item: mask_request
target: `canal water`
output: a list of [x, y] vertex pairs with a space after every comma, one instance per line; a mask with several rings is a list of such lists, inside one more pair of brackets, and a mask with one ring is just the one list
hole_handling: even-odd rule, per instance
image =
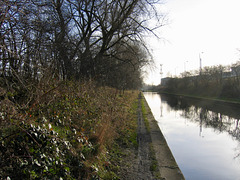
[[211, 101], [206, 101], [190, 98], [185, 98], [180, 96], [160, 95], [156, 93], [146, 92], [144, 95], [161, 130], [164, 135], [171, 150], [182, 172], [187, 180], [240, 180], [240, 111], [240, 107], [233, 105]]

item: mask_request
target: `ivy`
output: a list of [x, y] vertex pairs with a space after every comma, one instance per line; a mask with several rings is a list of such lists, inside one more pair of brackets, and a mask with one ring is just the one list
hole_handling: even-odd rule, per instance
[[[58, 133], [54, 130], [52, 124], [47, 121], [45, 117], [43, 117], [43, 124], [28, 124], [22, 123], [14, 128], [14, 130], [9, 135], [2, 138], [0, 146], [0, 154], [2, 159], [0, 175], [1, 174], [3, 179], [8, 177], [14, 179], [18, 178], [23, 179], [27, 178], [34, 179], [41, 177], [53, 178], [57, 178], [60, 176], [65, 179], [66, 178], [75, 177], [71, 173], [70, 169], [73, 162], [69, 161], [69, 157], [74, 156], [78, 153], [80, 155], [74, 161], [78, 163], [78, 166], [83, 168], [83, 163], [81, 162], [85, 160], [84, 152], [93, 150], [93, 148], [91, 144], [84, 135], [83, 133], [79, 133], [74, 129], [72, 133], [72, 138], [76, 138], [74, 140], [75, 146], [81, 144], [82, 148], [78, 152], [74, 152], [71, 142], [64, 138], [65, 137], [60, 137]], [[82, 136], [77, 136], [78, 133]]]
[[[117, 168], [113, 167], [115, 163], [111, 163], [111, 156], [107, 153], [111, 147], [114, 140], [125, 134], [129, 134], [127, 122], [129, 117], [127, 113], [127, 105], [126, 101], [128, 97], [118, 95], [114, 89], [109, 88], [97, 88], [90, 83], [82, 86], [69, 83], [67, 86], [63, 85], [53, 91], [42, 91], [49, 92], [31, 104], [22, 108], [12, 102], [7, 101], [5, 102], [1, 101], [0, 114], [0, 179], [97, 179], [104, 177], [115, 177], [114, 173]], [[130, 136], [126, 135], [124, 142], [128, 140]]]

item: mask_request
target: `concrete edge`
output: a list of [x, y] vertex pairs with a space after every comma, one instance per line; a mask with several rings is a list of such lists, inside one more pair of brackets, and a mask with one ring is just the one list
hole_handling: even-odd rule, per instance
[[153, 148], [155, 152], [156, 160], [157, 158], [160, 174], [162, 178], [162, 179], [179, 180], [183, 180], [185, 179], [173, 155], [168, 145], [166, 140], [159, 127], [144, 96], [142, 94], [146, 111], [146, 116], [149, 123], [150, 129], [150, 133], [152, 141]]

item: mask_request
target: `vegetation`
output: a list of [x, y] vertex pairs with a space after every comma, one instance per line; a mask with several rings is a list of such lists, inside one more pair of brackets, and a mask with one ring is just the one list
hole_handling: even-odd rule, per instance
[[[125, 0], [84, 0], [80, 1], [76, 0], [56, 0], [34, 1], [4, 0], [0, 3], [1, 10], [0, 25], [0, 44], [1, 48], [0, 52], [0, 76], [21, 85], [27, 90], [28, 85], [26, 81], [38, 81], [45, 76], [57, 78], [61, 80], [86, 79], [93, 79], [100, 85], [106, 85], [123, 89], [136, 88], [141, 85], [141, 70], [143, 66], [151, 62], [151, 58], [149, 52], [144, 43], [143, 37], [146, 32], [156, 34], [152, 31], [162, 25], [162, 16], [159, 16], [155, 9], [155, 6], [160, 0], [135, 0], [131, 1]], [[156, 18], [156, 23], [147, 24], [152, 18]]]
[[[141, 100], [141, 107], [144, 123], [146, 127], [148, 134], [150, 131], [150, 127], [149, 122], [147, 118], [147, 113], [144, 103], [143, 96]], [[141, 94], [142, 97], [143, 95]]]
[[[0, 100], [0, 179], [40, 179], [44, 178], [51, 179], [110, 179], [117, 178], [117, 171], [121, 154], [121, 148], [127, 146], [137, 146], [135, 117], [136, 105], [133, 105], [138, 93], [124, 90], [140, 88], [142, 81], [142, 67], [151, 63], [151, 57], [143, 39], [146, 32], [154, 34], [153, 30], [162, 26], [162, 17], [156, 12], [155, 5], [160, 1], [152, 0], [81, 0], [50, 0], [38, 1], [2, 0], [0, 4]], [[148, 22], [154, 18], [158, 21], [152, 27]]]
[[[40, 179], [44, 178], [81, 179], [93, 179], [97, 178], [110, 179], [118, 176], [116, 175], [119, 165], [117, 158], [121, 151], [120, 147], [125, 146], [136, 146], [136, 106], [134, 101], [137, 99], [137, 92], [130, 91], [121, 94], [115, 89], [98, 87], [92, 82], [85, 83], [67, 82], [59, 84], [55, 82], [47, 87], [39, 87], [39, 97], [32, 105], [27, 107], [19, 106], [11, 101], [11, 94], [4, 92], [4, 98], [1, 102], [1, 113], [0, 132], [1, 136], [0, 153], [1, 158], [0, 169], [0, 177], [4, 179], [8, 178], [15, 179]], [[49, 87], [49, 91], [44, 91]]]
[[223, 66], [219, 65], [219, 66], [206, 67], [199, 72], [194, 74], [187, 72], [183, 73], [181, 78], [169, 78], [165, 86], [161, 88], [161, 91], [180, 94], [186, 94], [200, 97], [204, 97], [236, 101], [240, 100], [240, 90], [239, 71], [240, 63], [238, 62], [230, 66]]

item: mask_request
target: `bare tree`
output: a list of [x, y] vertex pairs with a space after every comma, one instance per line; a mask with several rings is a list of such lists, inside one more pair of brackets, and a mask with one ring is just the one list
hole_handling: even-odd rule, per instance
[[[1, 2], [1, 14], [0, 23], [1, 27], [0, 36], [1, 53], [0, 55], [1, 75], [8, 76], [13, 76], [18, 79], [22, 76], [22, 81], [27, 80], [38, 80], [44, 75], [46, 70], [50, 70], [54, 74], [62, 79], [81, 78], [93, 78], [98, 81], [102, 80], [104, 75], [110, 77], [111, 71], [115, 71], [117, 67], [131, 64], [133, 72], [140, 72], [141, 67], [148, 58], [141, 59], [143, 56], [138, 51], [145, 48], [146, 54], [149, 54], [143, 40], [144, 33], [149, 32], [154, 34], [155, 27], [149, 28], [147, 23], [153, 16], [157, 18], [157, 12], [154, 5], [160, 1], [150, 0], [135, 0], [131, 1], [125, 0], [84, 0], [80, 1], [74, 0], [59, 0], [31, 1], [5, 0]], [[127, 50], [128, 58], [122, 55], [123, 49]]]

